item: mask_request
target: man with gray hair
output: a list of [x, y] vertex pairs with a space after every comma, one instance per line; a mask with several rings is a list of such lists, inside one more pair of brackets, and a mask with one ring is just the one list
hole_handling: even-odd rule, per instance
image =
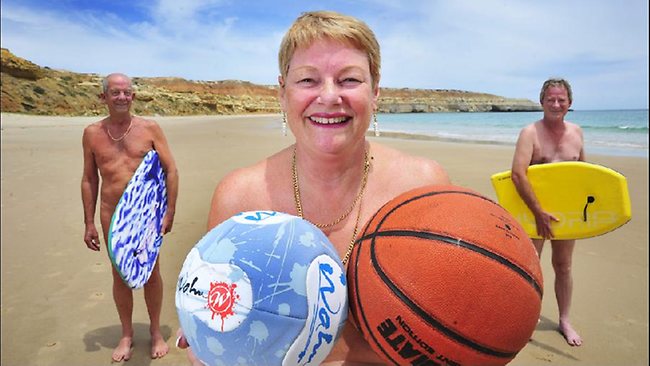
[[541, 239], [531, 239], [540, 257], [545, 239], [550, 239], [552, 247], [552, 263], [555, 274], [555, 291], [559, 312], [559, 330], [570, 346], [578, 346], [582, 345], [582, 339], [570, 323], [569, 316], [573, 285], [571, 269], [575, 240], [554, 240], [550, 221], [559, 221], [556, 217], [543, 209], [534, 192], [526, 174], [529, 165], [566, 161], [585, 161], [583, 134], [579, 126], [564, 119], [572, 103], [572, 92], [570, 84], [565, 79], [551, 78], [543, 84], [540, 94], [540, 102], [543, 108], [543, 118], [523, 128], [517, 142], [512, 164], [512, 179], [520, 195], [535, 217], [537, 232]]
[[[111, 218], [127, 184], [145, 155], [151, 150], [156, 150], [166, 175], [167, 197], [168, 207], [162, 223], [162, 234], [170, 232], [173, 224], [178, 186], [178, 175], [176, 166], [163, 131], [155, 121], [145, 119], [132, 115], [130, 111], [135, 95], [130, 78], [123, 74], [114, 73], [107, 76], [103, 81], [103, 89], [100, 97], [107, 107], [109, 115], [100, 121], [91, 124], [84, 129], [82, 141], [83, 149], [83, 171], [81, 188], [85, 227], [84, 240], [88, 248], [94, 251], [100, 251], [100, 240], [95, 224], [95, 215], [98, 193], [101, 188], [100, 209], [100, 220], [103, 231], [103, 239], [107, 243]], [[117, 362], [129, 360], [132, 352], [133, 328], [132, 322], [133, 302], [132, 289], [124, 282], [115, 268], [111, 265], [113, 280], [112, 291], [122, 329], [122, 336], [112, 354], [112, 360]], [[158, 258], [151, 275], [144, 287], [144, 296], [150, 319], [151, 351], [151, 358], [160, 358], [167, 354], [169, 348], [161, 335], [160, 324], [163, 287]]]

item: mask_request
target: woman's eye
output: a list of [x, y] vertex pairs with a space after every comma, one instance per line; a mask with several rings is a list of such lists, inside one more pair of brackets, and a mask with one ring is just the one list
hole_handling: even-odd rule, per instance
[[355, 85], [360, 83], [362, 82], [358, 79], [351, 77], [347, 78], [346, 78], [341, 81], [341, 84], [346, 85]]

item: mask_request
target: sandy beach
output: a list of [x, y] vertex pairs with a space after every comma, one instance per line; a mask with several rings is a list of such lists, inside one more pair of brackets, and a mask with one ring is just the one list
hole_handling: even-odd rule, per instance
[[[65, 117], [29, 116], [3, 113], [1, 125], [2, 252], [1, 361], [2, 366], [49, 365], [110, 365], [112, 351], [120, 337], [120, 327], [111, 293], [110, 261], [103, 246], [99, 253], [88, 250], [83, 242], [83, 215], [80, 190], [82, 167], [81, 139], [83, 128], [99, 117]], [[585, 339], [582, 347], [570, 347], [556, 330], [558, 317], [548, 245], [542, 258], [545, 291], [541, 319], [531, 340], [510, 365], [647, 365], [648, 359], [648, 158], [597, 156], [587, 152], [588, 161], [613, 168], [627, 177], [632, 201], [633, 219], [623, 227], [602, 236], [578, 242], [574, 255], [574, 290], [571, 321]], [[149, 354], [148, 318], [141, 290], [134, 294], [135, 349], [129, 365], [188, 365], [184, 353], [173, 346], [178, 322], [174, 302], [175, 287], [179, 270], [188, 251], [204, 234], [211, 195], [217, 182], [232, 169], [253, 163], [294, 142], [292, 136], [282, 137], [280, 129], [280, 116], [198, 116], [155, 118], [164, 129], [179, 169], [180, 185], [174, 229], [165, 238], [160, 257], [164, 286], [164, 301], [161, 324], [171, 352], [161, 360], [151, 360]], [[471, 188], [495, 200], [489, 177], [493, 173], [509, 169], [514, 147], [382, 137], [368, 138], [410, 153], [436, 159], [446, 168], [454, 184]]]

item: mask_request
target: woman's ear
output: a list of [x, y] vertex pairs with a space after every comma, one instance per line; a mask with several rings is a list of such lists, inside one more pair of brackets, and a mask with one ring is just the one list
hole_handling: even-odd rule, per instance
[[375, 83], [374, 81], [373, 90], [373, 102], [375, 110], [377, 110], [379, 95], [380, 97], [379, 77]]
[[278, 98], [281, 106], [283, 110], [287, 110], [285, 108], [285, 84], [282, 75], [279, 75], [278, 78], [279, 89], [278, 90]]

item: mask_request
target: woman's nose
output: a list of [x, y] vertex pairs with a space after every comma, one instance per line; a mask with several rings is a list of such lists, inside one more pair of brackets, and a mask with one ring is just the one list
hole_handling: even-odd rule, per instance
[[331, 81], [325, 81], [322, 86], [319, 95], [319, 99], [321, 103], [326, 104], [338, 104], [341, 102], [341, 98], [340, 91], [338, 87], [335, 82]]

